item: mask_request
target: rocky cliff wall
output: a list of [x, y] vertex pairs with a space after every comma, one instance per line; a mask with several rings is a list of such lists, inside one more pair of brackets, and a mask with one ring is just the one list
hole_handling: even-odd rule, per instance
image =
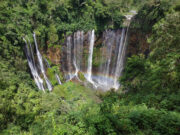
[[[145, 34], [140, 31], [141, 30], [135, 29], [129, 29], [128, 35], [127, 48], [126, 52], [126, 56], [129, 57], [133, 55], [141, 54], [141, 53], [146, 55], [146, 57], [149, 53], [149, 44], [147, 43], [147, 39], [148, 35]], [[61, 71], [66, 72], [67, 70], [67, 56], [66, 58], [67, 52], [67, 47], [66, 43], [67, 41], [66, 39], [64, 43], [60, 43], [62, 44], [61, 47], [53, 46], [44, 51], [47, 57], [53, 64], [58, 65], [60, 64], [61, 66]], [[101, 54], [103, 50], [103, 46], [105, 37], [104, 37], [103, 33], [98, 36], [96, 36], [95, 41], [93, 59], [93, 72], [97, 72], [99, 64], [102, 62], [100, 57], [103, 57], [99, 54]], [[89, 39], [88, 32], [86, 33], [84, 33], [83, 50], [83, 59], [81, 63], [82, 71], [86, 70], [87, 68], [87, 62], [88, 56], [89, 50], [88, 52], [89, 46]], [[121, 33], [121, 30], [116, 30], [117, 35], [118, 34]], [[72, 69], [74, 68], [72, 65]]]

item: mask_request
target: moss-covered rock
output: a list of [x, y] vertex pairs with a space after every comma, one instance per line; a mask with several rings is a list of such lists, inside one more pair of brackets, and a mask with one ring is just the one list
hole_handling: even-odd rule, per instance
[[56, 79], [54, 69], [52, 68], [48, 68], [47, 70], [47, 74], [48, 78], [52, 84], [53, 86], [58, 85], [58, 83]]

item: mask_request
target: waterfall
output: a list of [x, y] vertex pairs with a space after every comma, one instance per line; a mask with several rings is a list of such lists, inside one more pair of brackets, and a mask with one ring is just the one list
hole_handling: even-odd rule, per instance
[[51, 91], [53, 89], [51, 84], [46, 75], [45, 72], [44, 68], [43, 63], [42, 57], [38, 49], [37, 41], [36, 40], [36, 36], [34, 32], [33, 36], [35, 44], [37, 56], [40, 68], [42, 74], [43, 74], [48, 90]]
[[[97, 35], [96, 42], [98, 47], [94, 48], [95, 40], [95, 31], [93, 30], [86, 33], [82, 31], [78, 31], [67, 37], [65, 46], [62, 44], [62, 50], [65, 54], [63, 58], [62, 64], [64, 68], [67, 81], [74, 79], [81, 81], [79, 78], [78, 73], [81, 72], [83, 73], [87, 81], [91, 83], [95, 88], [104, 90], [108, 90], [112, 88], [118, 89], [120, 85], [118, 80], [122, 73], [124, 66], [124, 62], [126, 51], [126, 44], [128, 35], [128, 31], [131, 19], [134, 15], [134, 10], [132, 15], [126, 15], [126, 20], [124, 23], [125, 28], [120, 29], [116, 30], [107, 30], [103, 33], [103, 37]], [[37, 67], [29, 38], [27, 43], [26, 39], [23, 40], [26, 42], [26, 54], [28, 61], [29, 66], [34, 79], [39, 89], [44, 90], [43, 81], [44, 80], [50, 92], [53, 88], [45, 73], [42, 57], [39, 51], [35, 33], [33, 35], [34, 39], [36, 52], [37, 56], [37, 61], [39, 65], [39, 69]], [[60, 85], [61, 83], [60, 78], [56, 72], [55, 74], [56, 79]], [[40, 70], [43, 76], [43, 80], [38, 73], [38, 69]], [[48, 68], [51, 68], [47, 60], [45, 60]], [[95, 51], [95, 54], [92, 52]]]
[[[95, 68], [93, 66], [93, 53], [95, 41], [95, 30], [90, 31], [87, 36], [83, 31], [78, 31], [73, 34], [73, 36], [68, 36], [66, 40], [66, 60], [68, 76], [68, 80], [75, 78], [80, 81], [78, 76], [78, 72], [83, 72], [86, 79], [89, 82], [97, 89], [108, 90], [112, 88], [118, 89], [120, 85], [118, 82], [118, 78], [121, 76], [123, 69], [126, 49], [126, 45], [128, 30], [128, 28], [122, 28], [122, 30], [106, 30], [103, 34], [103, 41], [102, 45], [95, 49], [100, 49], [98, 56], [100, 61], [99, 65]], [[26, 54], [28, 59], [28, 63], [35, 81], [39, 89], [44, 90], [43, 81], [40, 77], [37, 70], [35, 65], [34, 56], [31, 45], [28, 38], [29, 44], [29, 48], [26, 44]], [[41, 72], [48, 89], [51, 91], [53, 88], [45, 73], [42, 57], [38, 49], [35, 32], [33, 35], [34, 39], [36, 52], [37, 54], [37, 58], [39, 65], [39, 69]], [[55, 74], [56, 79], [60, 85], [61, 83], [60, 78], [56, 72]], [[86, 64], [86, 57], [84, 57], [88, 55], [87, 60], [87, 71], [85, 73], [83, 69], [86, 69], [86, 68], [82, 67]], [[48, 68], [51, 68], [47, 60], [45, 59]], [[26, 43], [28, 42], [24, 39]], [[84, 51], [86, 55], [84, 55]], [[95, 69], [95, 71], [91, 70]]]
[[[81, 81], [78, 76], [78, 73], [81, 72], [83, 73], [87, 81], [91, 83], [95, 88], [104, 90], [104, 91], [108, 90], [112, 88], [118, 89], [120, 85], [118, 80], [122, 73], [124, 66], [124, 62], [126, 51], [126, 44], [128, 35], [128, 31], [130, 22], [130, 16], [127, 16], [127, 23], [126, 21], [127, 28], [123, 28], [118, 30], [107, 30], [103, 33], [103, 37], [99, 36], [96, 42], [98, 47], [94, 48], [95, 40], [95, 31], [93, 30], [86, 33], [82, 31], [76, 31], [72, 36], [67, 36], [65, 45], [62, 50], [65, 51], [64, 59], [64, 69], [67, 76], [67, 81], [72, 79], [76, 79], [79, 81]], [[28, 43], [24, 37], [25, 44], [26, 42], [25, 51], [26, 55], [31, 72], [36, 84], [39, 89], [44, 91], [44, 84], [46, 85], [49, 91], [52, 91], [53, 88], [51, 83], [47, 78], [45, 69], [43, 64], [43, 60], [40, 51], [39, 51], [35, 33], [33, 35], [36, 53], [37, 55], [37, 62], [36, 64], [31, 43], [28, 37]], [[58, 84], [62, 85], [59, 75], [55, 72], [55, 77], [58, 83]], [[45, 67], [51, 68], [47, 60], [45, 59], [47, 66]], [[43, 80], [38, 72], [39, 70], [42, 74]], [[93, 54], [93, 51], [97, 53]], [[95, 59], [93, 59], [93, 55], [94, 56]], [[43, 83], [45, 80], [45, 84]]]
[[79, 80], [78, 75], [78, 71], [83, 71], [81, 65], [82, 67], [83, 57], [83, 50], [88, 48], [88, 52], [86, 51], [88, 55], [87, 62], [87, 70], [84, 74], [84, 75], [88, 82], [90, 82], [94, 87], [99, 89], [108, 90], [112, 88], [118, 89], [119, 87], [118, 79], [120, 76], [124, 66], [124, 61], [126, 48], [127, 32], [127, 28], [123, 28], [122, 30], [106, 30], [103, 34], [103, 43], [101, 48], [100, 46], [100, 64], [97, 69], [98, 69], [96, 73], [92, 73], [93, 61], [93, 52], [95, 40], [95, 31], [93, 30], [89, 32], [88, 31], [88, 36], [86, 34], [86, 38], [88, 37], [88, 42], [86, 39], [85, 43], [89, 43], [84, 45], [88, 45], [83, 47], [84, 35], [82, 31], [78, 31], [73, 34], [73, 38], [72, 36], [68, 36], [66, 46], [67, 44], [67, 67], [69, 76], [69, 80], [75, 77]]
[[87, 75], [87, 80], [91, 82], [92, 82], [92, 76], [91, 78], [92, 74], [92, 65], [93, 51], [95, 38], [95, 34], [94, 30], [91, 31], [90, 40], [89, 53], [88, 62]]
[[79, 32], [75, 33], [74, 34], [74, 53], [73, 62], [75, 69], [75, 71], [74, 76], [77, 77], [78, 77], [78, 73], [80, 69], [78, 68], [80, 68], [78, 64], [80, 63], [78, 63], [79, 59], [78, 60], [79, 54], [78, 56], [79, 52], [78, 54], [79, 50], [78, 51], [79, 47], [78, 43], [79, 39], [78, 41], [79, 36]]
[[67, 39], [66, 44], [67, 50], [66, 48], [67, 52], [66, 50], [67, 58], [67, 63], [68, 77], [67, 81], [68, 81], [74, 78], [75, 77], [80, 81], [79, 77], [78, 76], [78, 72], [82, 70], [81, 67], [82, 69], [82, 61], [83, 49], [84, 33], [83, 31], [78, 31], [74, 33], [73, 38], [72, 36], [68, 36]]
[[[56, 73], [55, 72], [55, 76], [57, 81], [59, 85], [63, 84], [61, 83], [59, 75]], [[46, 63], [48, 68], [52, 68], [51, 67], [49, 64], [49, 63], [46, 58], [44, 59]]]
[[36, 68], [34, 55], [31, 43], [29, 37], [27, 36], [28, 41], [30, 49], [30, 53], [32, 58], [34, 68], [35, 66]]
[[78, 78], [78, 73], [81, 69], [81, 62], [82, 58], [83, 46], [83, 32], [79, 31], [78, 30], [75, 34], [74, 32], [74, 54], [73, 63], [75, 68], [75, 72], [74, 76]]
[[82, 61], [83, 55], [83, 51], [84, 47], [83, 49], [84, 41], [84, 32], [82, 31], [80, 31], [79, 38], [80, 36], [79, 41], [79, 47], [80, 45], [79, 50], [79, 63], [78, 63], [80, 71], [82, 71]]
[[124, 61], [125, 51], [124, 51], [126, 47], [126, 41], [125, 32], [125, 28], [122, 29], [121, 37], [120, 41], [118, 55], [117, 60], [116, 64], [117, 62], [116, 68], [115, 66], [114, 79], [114, 87], [116, 90], [119, 86], [119, 83], [117, 82], [118, 78], [121, 74], [123, 67]]
[[48, 68], [52, 68], [51, 67], [49, 63], [45, 57], [44, 59]]
[[[28, 44], [25, 38], [22, 39], [24, 40], [26, 45], [25, 48], [25, 52], [27, 59], [29, 67], [31, 71], [31, 73], [33, 77], [35, 82], [38, 87], [39, 90], [43, 90], [44, 91], [43, 81], [39, 75], [37, 71], [37, 67], [36, 69], [33, 53], [32, 48], [29, 40], [29, 47]], [[30, 46], [30, 50], [29, 48]]]
[[[118, 79], [120, 76], [122, 72], [124, 65], [125, 54], [126, 48], [127, 32], [127, 28], [123, 28], [120, 33], [120, 30], [115, 31], [113, 30], [106, 30], [103, 34], [103, 45], [101, 48], [101, 63], [99, 67], [98, 73], [92, 75], [92, 52], [93, 53], [91, 49], [89, 49], [89, 54], [88, 65], [88, 69], [90, 64], [91, 68], [91, 70], [88, 70], [87, 74], [90, 76], [87, 76], [87, 80], [89, 79], [91, 83], [97, 87], [97, 88], [105, 90], [110, 90], [108, 89], [113, 88], [118, 89], [119, 87]], [[92, 46], [89, 47], [92, 48]]]
[[67, 46], [67, 53], [66, 51], [67, 55], [67, 62], [68, 76], [68, 80], [71, 80], [72, 79], [74, 75], [72, 75], [72, 64], [71, 66], [72, 62], [72, 52], [71, 54], [72, 48], [72, 38], [73, 37], [69, 36], [68, 35], [66, 44]]
[[101, 64], [99, 72], [100, 72], [106, 76], [108, 77], [110, 72], [110, 67], [112, 56], [112, 51], [115, 38], [115, 36], [116, 36], [114, 31], [108, 30], [104, 33], [104, 37], [105, 39], [103, 43], [104, 45], [103, 49], [104, 47], [102, 54], [102, 60], [100, 60], [104, 63]]
[[[121, 39], [120, 44], [118, 56], [117, 61], [117, 66], [116, 64], [114, 79], [115, 77], [114, 82], [114, 86], [112, 86], [116, 89], [118, 89], [120, 84], [118, 82], [118, 78], [121, 76], [123, 68], [124, 68], [124, 60], [127, 46], [126, 48], [126, 46], [128, 34], [129, 28], [131, 21], [132, 17], [136, 14], [136, 11], [131, 10], [133, 11], [131, 11], [133, 14], [129, 16], [127, 15], [126, 17], [128, 21], [129, 19], [128, 25], [127, 23], [127, 28], [125, 28], [122, 29]], [[125, 33], [125, 29], [126, 29], [126, 35]]]
[[57, 80], [59, 85], [63, 84], [61, 83], [59, 75], [56, 73], [55, 76]]

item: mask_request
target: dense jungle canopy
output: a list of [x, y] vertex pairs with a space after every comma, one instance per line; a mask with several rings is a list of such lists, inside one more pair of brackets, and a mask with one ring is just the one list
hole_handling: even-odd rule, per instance
[[[0, 3], [0, 134], [5, 135], [88, 135], [180, 135], [180, 2], [177, 0], [1, 0]], [[135, 47], [137, 51], [127, 56], [122, 76], [118, 80], [121, 86], [116, 92], [113, 88], [109, 92], [98, 91], [85, 86], [80, 83], [72, 81], [66, 82], [63, 76], [61, 69], [62, 65], [57, 65], [49, 61], [52, 67], [52, 72], [57, 71], [64, 84], [60, 85], [52, 81], [54, 86], [52, 92], [45, 92], [38, 90], [30, 71], [24, 50], [25, 44], [22, 38], [28, 35], [32, 41], [32, 33], [35, 32], [38, 38], [39, 47], [42, 53], [53, 47], [57, 47], [61, 49], [65, 40], [66, 36], [70, 35], [79, 30], [88, 31], [94, 29], [97, 36], [102, 35], [103, 31], [110, 29], [113, 30], [121, 29], [124, 27], [125, 15], [129, 14], [131, 10], [136, 10], [137, 14], [133, 18], [129, 27], [129, 41], [131, 33], [139, 34], [137, 43]], [[139, 48], [143, 48], [146, 43], [148, 52], [144, 52]], [[98, 54], [95, 46], [94, 57]], [[47, 77], [51, 78], [51, 70]], [[144, 38], [143, 43], [140, 38]], [[81, 81], [85, 78], [80, 77]], [[43, 56], [47, 55], [44, 52]]]

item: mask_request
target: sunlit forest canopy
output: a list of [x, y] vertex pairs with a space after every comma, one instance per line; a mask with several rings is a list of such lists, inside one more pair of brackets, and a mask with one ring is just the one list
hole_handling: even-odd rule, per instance
[[[112, 135], [180, 135], [180, 0], [0, 0], [0, 135]], [[119, 87], [110, 87], [115, 85]]]

